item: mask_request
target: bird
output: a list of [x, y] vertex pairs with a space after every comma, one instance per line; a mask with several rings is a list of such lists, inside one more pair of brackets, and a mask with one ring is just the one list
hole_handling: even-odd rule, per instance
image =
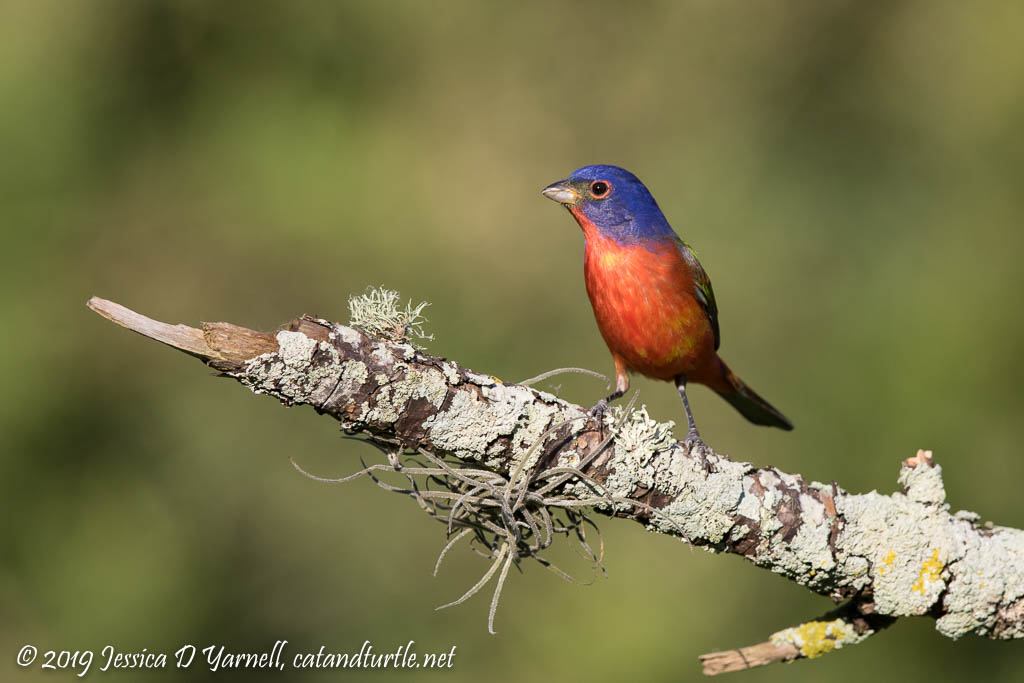
[[580, 167], [567, 178], [544, 187], [542, 195], [566, 207], [584, 233], [584, 280], [598, 328], [612, 356], [616, 375], [615, 391], [598, 402], [589, 413], [602, 418], [610, 403], [628, 392], [631, 372], [655, 379], [674, 382], [683, 404], [688, 426], [687, 445], [704, 447], [685, 392], [689, 383], [703, 384], [713, 390], [753, 424], [793, 430], [791, 421], [737, 377], [717, 353], [720, 345], [719, 313], [710, 279], [691, 247], [676, 234], [646, 186], [632, 173], [618, 166], [601, 164]]

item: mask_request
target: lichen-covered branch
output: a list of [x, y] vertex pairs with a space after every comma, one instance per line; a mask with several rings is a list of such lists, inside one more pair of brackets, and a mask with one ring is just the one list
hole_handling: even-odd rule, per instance
[[847, 606], [830, 616], [778, 633], [766, 644], [712, 656], [705, 663], [719, 659], [719, 670], [735, 670], [726, 656], [738, 652], [740, 661], [754, 654], [767, 661], [816, 656], [867, 637], [896, 617], [926, 615], [935, 619], [939, 632], [954, 639], [970, 633], [997, 639], [1024, 638], [1024, 531], [982, 524], [974, 513], [949, 511], [939, 467], [925, 452], [903, 463], [899, 474], [900, 492], [851, 494], [834, 484], [817, 483], [772, 467], [756, 467], [708, 450], [689, 450], [642, 410], [626, 416], [610, 446], [590, 458], [612, 427], [589, 418], [583, 409], [548, 393], [478, 373], [404, 343], [391, 342], [338, 323], [302, 317], [274, 336], [223, 323], [205, 324], [199, 329], [157, 323], [106, 300], [93, 298], [88, 306], [115, 322], [194, 355], [258, 393], [268, 394], [287, 404], [306, 404], [339, 420], [345, 426], [407, 447], [454, 458], [508, 476], [542, 436], [551, 430], [531, 457], [530, 468], [583, 467], [594, 485], [572, 476], [562, 485], [562, 495], [591, 500], [596, 483], [604, 491], [594, 507], [605, 514], [634, 518], [651, 530], [679, 536], [710, 551], [733, 553]]
[[777, 662], [818, 657], [843, 647], [859, 643], [893, 623], [897, 617], [876, 614], [873, 603], [853, 598], [841, 607], [818, 618], [773, 634], [768, 641], [755, 645], [727, 651], [709, 653], [699, 656], [705, 674], [712, 675], [742, 670]]

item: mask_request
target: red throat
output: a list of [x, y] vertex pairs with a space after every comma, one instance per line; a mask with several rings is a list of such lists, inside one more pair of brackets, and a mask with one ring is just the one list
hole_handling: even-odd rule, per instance
[[599, 237], [600, 229], [588, 218], [584, 214], [578, 205], [569, 206], [569, 211], [577, 222], [584, 234], [586, 240], [590, 241], [591, 239]]

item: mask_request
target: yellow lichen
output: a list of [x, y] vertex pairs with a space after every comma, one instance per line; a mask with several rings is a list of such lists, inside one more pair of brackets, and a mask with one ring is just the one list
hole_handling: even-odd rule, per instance
[[815, 621], [806, 623], [798, 627], [798, 631], [804, 642], [800, 649], [802, 654], [809, 658], [814, 658], [835, 650], [835, 639], [829, 637], [830, 629], [830, 624], [826, 622]]
[[936, 582], [940, 580], [941, 574], [944, 566], [939, 557], [939, 549], [934, 549], [931, 558], [923, 562], [919, 576], [913, 585], [912, 590], [921, 594], [925, 595], [928, 582]]
[[883, 559], [883, 563], [885, 566], [879, 568], [878, 575], [884, 575], [892, 564], [896, 556], [894, 551], [890, 550], [887, 556]]
[[778, 644], [788, 643], [797, 646], [804, 657], [811, 658], [819, 657], [843, 646], [856, 641], [857, 635], [853, 627], [840, 619], [829, 621], [811, 621], [792, 628], [786, 629], [771, 636], [771, 642]]

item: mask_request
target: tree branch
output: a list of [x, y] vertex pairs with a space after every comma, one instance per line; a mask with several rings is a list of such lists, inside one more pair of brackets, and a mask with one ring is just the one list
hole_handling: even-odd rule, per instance
[[743, 670], [776, 662], [818, 657], [845, 646], [858, 643], [892, 624], [896, 617], [875, 614], [873, 602], [853, 598], [838, 609], [832, 611], [815, 620], [773, 634], [768, 641], [744, 648], [701, 655], [700, 659], [705, 674], [712, 675]]
[[[346, 429], [367, 433], [377, 439], [461, 461], [515, 479], [528, 456], [533, 471], [583, 466], [584, 478], [572, 474], [560, 486], [562, 496], [593, 501], [596, 511], [637, 520], [650, 530], [677, 536], [712, 551], [733, 553], [845, 606], [823, 617], [774, 634], [766, 644], [702, 656], [705, 673], [712, 674], [798, 658], [811, 658], [863, 640], [900, 617], [925, 615], [935, 619], [938, 632], [953, 639], [971, 633], [995, 639], [1024, 638], [1024, 531], [985, 524], [972, 512], [949, 513], [939, 466], [924, 451], [903, 463], [898, 478], [903, 489], [890, 495], [848, 493], [836, 484], [822, 484], [770, 467], [758, 468], [706, 449], [689, 450], [641, 410], [628, 415], [617, 430], [588, 416], [583, 408], [549, 394], [465, 369], [455, 362], [330, 321], [301, 317], [274, 336], [225, 323], [203, 323], [200, 329], [156, 322], [112, 302], [93, 297], [87, 306], [111, 321], [197, 357], [256, 392], [268, 394], [289, 405], [306, 404], [339, 420]], [[614, 429], [613, 445], [601, 449], [602, 440]]]

